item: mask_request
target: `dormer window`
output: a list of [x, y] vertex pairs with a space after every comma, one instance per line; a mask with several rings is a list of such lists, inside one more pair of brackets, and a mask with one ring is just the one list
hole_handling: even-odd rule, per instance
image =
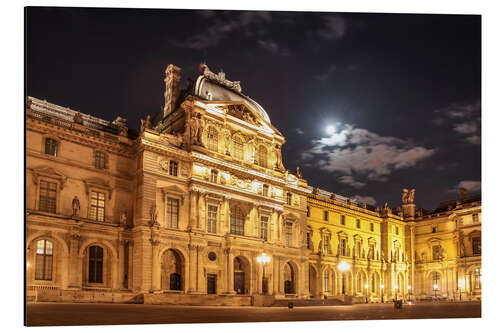
[[53, 156], [57, 156], [58, 145], [58, 141], [54, 139], [50, 138], [46, 138], [45, 141], [45, 154]]

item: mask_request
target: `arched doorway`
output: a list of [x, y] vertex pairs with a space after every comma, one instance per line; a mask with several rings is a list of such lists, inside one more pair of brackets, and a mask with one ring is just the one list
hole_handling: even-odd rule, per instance
[[289, 263], [291, 262], [287, 262], [284, 267], [284, 290], [285, 294], [295, 294], [296, 290], [295, 281], [295, 274], [296, 276], [293, 266]]
[[249, 294], [250, 278], [250, 266], [248, 260], [241, 256], [237, 256], [239, 257], [234, 258], [234, 291], [238, 294]]
[[161, 266], [161, 286], [162, 290], [183, 290], [184, 286], [184, 261], [182, 256], [177, 250], [169, 249], [163, 253], [162, 257]]
[[309, 292], [311, 297], [316, 297], [317, 293], [317, 273], [315, 269], [312, 265], [309, 265]]

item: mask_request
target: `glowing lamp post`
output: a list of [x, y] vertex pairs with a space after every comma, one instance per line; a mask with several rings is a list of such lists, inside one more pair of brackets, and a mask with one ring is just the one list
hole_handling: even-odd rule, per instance
[[265, 270], [266, 264], [270, 262], [271, 258], [269, 257], [264, 253], [262, 253], [257, 259], [258, 262], [262, 264], [263, 269], [262, 284], [262, 292], [263, 294], [267, 294], [267, 287], [265, 275]]
[[350, 265], [347, 262], [343, 261], [339, 263], [338, 267], [341, 272], [342, 272], [342, 294], [345, 295], [345, 272], [350, 269]]
[[366, 303], [368, 303], [368, 284], [365, 284], [366, 299]]
[[382, 283], [381, 287], [382, 293], [382, 303], [384, 303], [384, 286]]
[[461, 279], [460, 278], [458, 287], [459, 291], [459, 298], [460, 302], [462, 300], [461, 297], [462, 289], [464, 288], [465, 284], [465, 283], [464, 279]]
[[435, 296], [435, 300], [437, 300], [437, 292], [439, 289], [437, 284], [434, 284], [433, 287], [434, 292]]
[[411, 303], [411, 293], [412, 295], [411, 288], [412, 290], [411, 286], [408, 286], [408, 301], [410, 305]]

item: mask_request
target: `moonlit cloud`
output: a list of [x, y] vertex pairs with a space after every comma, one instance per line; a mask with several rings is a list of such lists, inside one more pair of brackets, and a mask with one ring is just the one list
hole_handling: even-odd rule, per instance
[[462, 104], [454, 103], [446, 107], [433, 111], [438, 115], [431, 121], [436, 125], [441, 126], [450, 125], [453, 131], [461, 137], [464, 142], [475, 145], [481, 143], [480, 130], [481, 130], [480, 125], [481, 120], [480, 116], [481, 110], [481, 105], [479, 101]]
[[323, 21], [324, 27], [319, 32], [320, 36], [327, 40], [338, 39], [344, 37], [346, 30], [346, 23], [344, 19], [338, 15], [332, 15], [324, 17]]
[[357, 195], [353, 197], [354, 200], [361, 203], [365, 203], [370, 205], [375, 206], [377, 201], [376, 200], [376, 199], [371, 196], [363, 196]]
[[465, 181], [460, 181], [456, 186], [449, 190], [449, 192], [457, 193], [460, 188], [464, 188], [465, 189], [470, 193], [476, 193], [481, 191], [481, 182], [479, 181], [463, 180]]
[[386, 136], [381, 136], [366, 129], [356, 128], [352, 125], [347, 124], [329, 136], [313, 141], [310, 149], [302, 153], [302, 158], [306, 164], [338, 175], [338, 182], [357, 188], [361, 188], [367, 184], [359, 178], [368, 180], [387, 181], [390, 174], [396, 170], [413, 167], [420, 161], [428, 158], [434, 154], [436, 150], [415, 145], [407, 140]]
[[347, 184], [353, 187], [358, 189], [362, 188], [367, 184], [356, 180], [350, 175], [345, 175], [337, 178], [337, 179], [340, 183]]

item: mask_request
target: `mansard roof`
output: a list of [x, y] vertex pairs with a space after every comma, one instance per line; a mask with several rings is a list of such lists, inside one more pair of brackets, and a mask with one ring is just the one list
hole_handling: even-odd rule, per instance
[[224, 101], [245, 102], [255, 114], [270, 124], [271, 122], [267, 112], [255, 101], [242, 93], [241, 86], [239, 81], [230, 81], [225, 78], [225, 73], [221, 71], [217, 75], [211, 72], [206, 65], [202, 65], [203, 73], [198, 77], [194, 86], [194, 95], [195, 95], [203, 99]]

